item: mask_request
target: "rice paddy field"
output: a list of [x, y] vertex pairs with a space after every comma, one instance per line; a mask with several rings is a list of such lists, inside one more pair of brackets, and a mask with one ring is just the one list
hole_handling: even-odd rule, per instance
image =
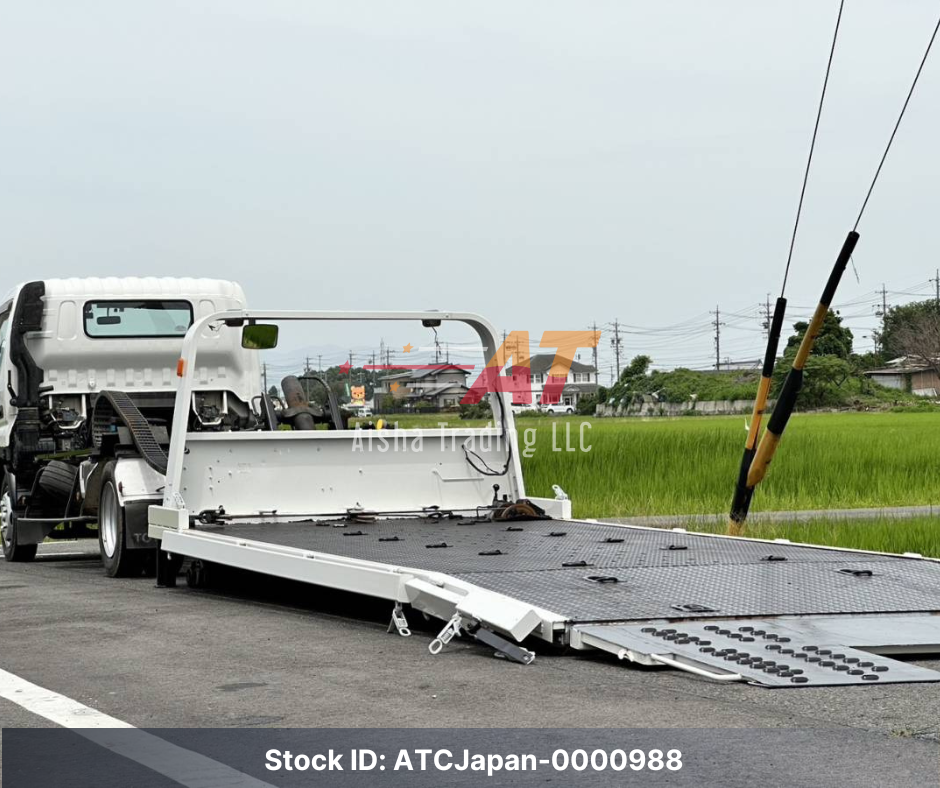
[[[843, 519], [818, 519], [780, 523], [754, 522], [750, 524], [746, 535], [764, 539], [786, 539], [795, 542], [836, 546], [890, 553], [918, 553], [925, 556], [940, 557], [940, 517], [924, 516], [905, 518]], [[704, 524], [700, 522], [688, 524], [688, 530], [716, 533], [726, 533], [726, 524], [723, 520]]]
[[[728, 509], [745, 437], [744, 417], [690, 417], [671, 419], [597, 419], [575, 416], [560, 418], [517, 418], [516, 423], [522, 445], [530, 444], [530, 456], [521, 458], [528, 494], [552, 497], [552, 484], [560, 484], [571, 498], [575, 516], [603, 518], [654, 515], [693, 515], [722, 513]], [[751, 511], [833, 509], [922, 505], [940, 503], [940, 412], [885, 413], [798, 414], [793, 417], [766, 480], [755, 493]], [[753, 524], [750, 535], [896, 552], [911, 551], [940, 556], [940, 519], [917, 518]], [[434, 427], [443, 417], [437, 416], [398, 417], [399, 427]], [[690, 526], [702, 530], [721, 530], [724, 526], [717, 522]], [[453, 419], [453, 426], [481, 424]], [[583, 432], [586, 452], [578, 448]]]
[[[532, 494], [549, 495], [552, 483], [560, 483], [574, 500], [580, 517], [712, 513], [727, 510], [739, 466], [745, 435], [744, 418], [692, 418], [661, 420], [594, 420], [584, 434], [590, 453], [553, 451], [552, 424], [538, 424], [534, 456], [522, 459], [527, 487]], [[848, 413], [793, 416], [764, 484], [757, 489], [752, 506], [756, 510], [784, 510], [897, 506], [935, 503], [940, 499], [940, 413]], [[564, 422], [555, 425], [556, 446], [563, 445]], [[580, 419], [570, 419], [572, 432], [576, 432]], [[525, 420], [519, 420], [520, 433], [529, 427]]]

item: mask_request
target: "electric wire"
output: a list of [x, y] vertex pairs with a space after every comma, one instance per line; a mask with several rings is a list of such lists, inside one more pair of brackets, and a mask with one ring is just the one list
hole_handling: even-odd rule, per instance
[[940, 18], [938, 20], [922, 58], [889, 139], [860, 210], [852, 231], [857, 230], [882, 169], [917, 84], [940, 28]]
[[842, 16], [844, 5], [844, 0], [840, 0], [840, 3], [820, 98], [808, 156], [804, 173], [803, 181], [789, 249], [781, 291], [781, 298], [784, 296], [803, 205], [823, 108]]

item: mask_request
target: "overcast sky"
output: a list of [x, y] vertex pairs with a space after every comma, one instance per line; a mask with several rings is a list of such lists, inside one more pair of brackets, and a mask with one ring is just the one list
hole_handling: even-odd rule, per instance
[[[778, 291], [838, 1], [834, 0], [669, 2], [318, 2], [314, 0], [74, 0], [1, 0], [0, 5], [0, 254], [4, 290], [25, 278], [83, 275], [201, 275], [237, 279], [257, 307], [336, 309], [450, 309], [482, 312], [503, 330], [564, 330], [619, 320], [632, 327], [685, 326], [678, 332], [624, 335], [624, 356], [648, 350], [660, 364], [708, 365], [714, 357], [708, 310], [726, 311], [722, 356], [757, 357], [761, 341], [758, 303]], [[854, 219], [940, 9], [937, 0], [848, 0], [788, 292], [798, 314], [807, 314]], [[940, 53], [936, 51], [926, 70], [862, 225], [854, 275], [850, 269], [838, 297], [862, 348], [873, 325], [874, 291], [887, 283], [889, 304], [930, 292], [940, 257], [937, 246], [940, 115]], [[344, 326], [307, 344], [366, 351], [380, 342], [427, 344], [428, 337], [401, 329], [352, 332]], [[611, 363], [610, 333], [604, 333], [601, 366]]]

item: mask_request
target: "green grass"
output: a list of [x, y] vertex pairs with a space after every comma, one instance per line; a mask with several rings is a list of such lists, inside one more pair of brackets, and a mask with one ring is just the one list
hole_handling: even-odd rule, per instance
[[[842, 519], [837, 520], [821, 519], [793, 522], [767, 523], [752, 522], [748, 524], [747, 536], [763, 539], [787, 539], [791, 541], [851, 548], [855, 549], [894, 553], [914, 552], [933, 557], [940, 557], [940, 517], [923, 516], [908, 518]], [[688, 525], [688, 530], [711, 533], [726, 533], [726, 524], [723, 520], [712, 523], [695, 522]]]
[[[711, 513], [727, 511], [737, 473], [745, 435], [743, 417], [657, 420], [597, 419], [585, 433], [593, 449], [586, 454], [553, 451], [551, 423], [531, 425], [538, 430], [533, 457], [523, 460], [527, 490], [534, 495], [549, 495], [552, 483], [560, 483], [572, 499], [578, 517]], [[940, 454], [940, 414], [928, 413], [848, 413], [793, 416], [766, 480], [754, 494], [753, 510], [825, 509], [927, 504], [937, 501]], [[557, 444], [562, 444], [564, 424], [556, 426]], [[520, 432], [530, 426], [520, 420]]]
[[[521, 441], [534, 436], [534, 453], [521, 459], [529, 494], [552, 496], [552, 484], [560, 484], [573, 500], [574, 515], [581, 517], [714, 513], [728, 510], [745, 437], [744, 417], [652, 419], [600, 419], [573, 417], [516, 419]], [[767, 477], [755, 494], [752, 510], [850, 508], [937, 503], [940, 490], [940, 412], [914, 412], [898, 413], [795, 414]], [[591, 452], [565, 452], [565, 425], [570, 425], [572, 445], [577, 445], [580, 423], [590, 423], [584, 435]], [[397, 417], [401, 428], [435, 427], [442, 415]], [[448, 419], [453, 426], [480, 426], [482, 422], [462, 421], [454, 416]]]

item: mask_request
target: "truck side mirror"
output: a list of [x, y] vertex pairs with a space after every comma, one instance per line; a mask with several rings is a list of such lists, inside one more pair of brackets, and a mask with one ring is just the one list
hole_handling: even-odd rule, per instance
[[277, 347], [278, 337], [278, 326], [274, 324], [250, 324], [244, 326], [242, 330], [242, 339], [241, 344], [243, 348], [260, 350], [271, 349]]

